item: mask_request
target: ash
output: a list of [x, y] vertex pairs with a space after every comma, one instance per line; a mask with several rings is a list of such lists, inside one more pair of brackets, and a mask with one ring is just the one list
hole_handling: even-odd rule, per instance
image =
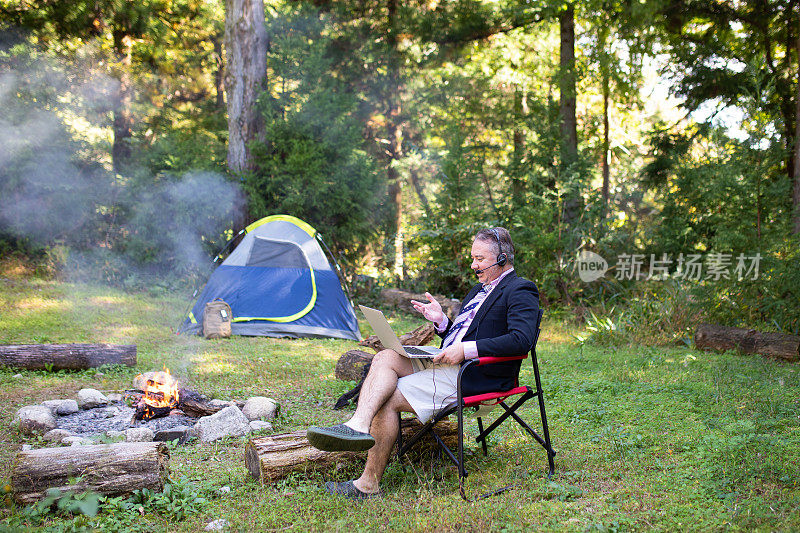
[[193, 426], [197, 419], [185, 415], [173, 416], [167, 416], [150, 420], [144, 420], [138, 421], [134, 420], [135, 409], [128, 406], [122, 402], [113, 402], [106, 406], [85, 410], [81, 410], [77, 413], [70, 415], [58, 417], [58, 428], [65, 429], [79, 435], [90, 435], [101, 434], [111, 430], [118, 431], [124, 431], [131, 428], [148, 427], [155, 433], [159, 431], [179, 426]]

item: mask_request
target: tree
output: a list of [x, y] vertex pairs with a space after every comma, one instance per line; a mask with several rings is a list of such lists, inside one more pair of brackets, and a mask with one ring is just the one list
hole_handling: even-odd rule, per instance
[[257, 100], [266, 87], [266, 56], [269, 44], [268, 36], [266, 30], [263, 0], [226, 0], [225, 39], [226, 61], [226, 84], [228, 123], [228, 168], [234, 172], [245, 172], [253, 169], [253, 162], [249, 144], [254, 141], [265, 142], [263, 121], [257, 109]]
[[[798, 82], [798, 52], [796, 43], [800, 30], [800, 7], [796, 0], [744, 0], [740, 2], [708, 2], [696, 0], [672, 0], [666, 3], [656, 1], [657, 18], [666, 50], [671, 55], [668, 70], [674, 80], [674, 91], [685, 98], [685, 106], [692, 111], [705, 102], [718, 102], [725, 105], [746, 107], [756, 91], [753, 85], [755, 79], [769, 78], [770, 95], [758, 111], [771, 117], [771, 125], [777, 132], [785, 154], [782, 172], [797, 191], [798, 186], [795, 161], [797, 106], [797, 91], [792, 89]], [[794, 211], [800, 210], [800, 197], [796, 193], [786, 200], [791, 203]], [[747, 65], [755, 66], [760, 72], [757, 76], [749, 75]], [[796, 218], [793, 231], [800, 231]]]

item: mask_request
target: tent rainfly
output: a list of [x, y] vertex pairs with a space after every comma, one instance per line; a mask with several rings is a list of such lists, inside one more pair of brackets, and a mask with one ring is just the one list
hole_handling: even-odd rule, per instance
[[240, 243], [211, 275], [205, 287], [181, 327], [180, 332], [201, 333], [203, 314], [206, 303], [218, 298], [228, 303], [232, 311], [232, 333], [236, 335], [282, 337], [328, 337], [360, 340], [360, 333], [353, 308], [343, 290], [336, 272], [331, 266], [317, 240], [317, 231], [303, 220], [287, 215], [273, 215], [261, 219], [248, 226]]

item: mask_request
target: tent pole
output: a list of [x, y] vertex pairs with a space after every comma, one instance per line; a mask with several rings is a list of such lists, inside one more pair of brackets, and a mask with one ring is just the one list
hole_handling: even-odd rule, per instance
[[316, 237], [320, 242], [328, 253], [329, 257], [333, 260], [340, 282], [344, 287], [346, 291], [349, 303], [350, 303], [351, 307], [354, 307], [351, 291], [346, 279], [335, 257], [323, 239], [320, 233], [316, 231]]

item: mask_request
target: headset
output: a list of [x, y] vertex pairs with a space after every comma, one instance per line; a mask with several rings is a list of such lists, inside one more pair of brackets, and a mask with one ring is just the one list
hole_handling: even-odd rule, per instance
[[503, 251], [502, 243], [499, 236], [499, 233], [496, 228], [489, 228], [497, 243], [499, 252], [496, 258], [496, 262], [495, 263], [484, 268], [485, 269], [476, 270], [476, 274], [480, 274], [494, 266], [503, 266], [507, 263], [508, 259], [508, 255], [505, 253]]

